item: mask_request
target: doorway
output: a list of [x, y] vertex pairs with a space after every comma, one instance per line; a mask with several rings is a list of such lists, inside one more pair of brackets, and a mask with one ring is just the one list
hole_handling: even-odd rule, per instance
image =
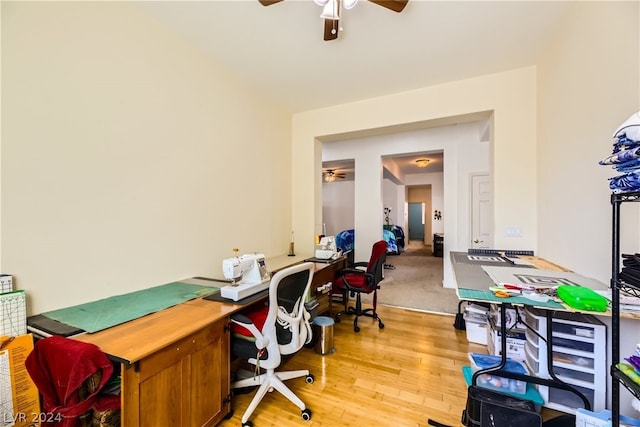
[[472, 189], [471, 194], [471, 236], [470, 248], [493, 248], [493, 222], [491, 181], [488, 174], [475, 174], [471, 176], [471, 185]]
[[408, 240], [417, 240], [424, 241], [425, 236], [424, 229], [424, 221], [425, 203], [409, 203], [408, 220]]

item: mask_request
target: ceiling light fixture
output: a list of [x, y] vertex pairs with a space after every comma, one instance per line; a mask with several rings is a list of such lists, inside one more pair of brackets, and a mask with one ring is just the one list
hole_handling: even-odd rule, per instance
[[[320, 17], [324, 19], [335, 20], [340, 20], [340, 0], [329, 0], [327, 1], [322, 1], [320, 2], [316, 1], [316, 3], [324, 6]], [[323, 4], [320, 3], [325, 3]]]
[[356, 4], [358, 0], [313, 0], [316, 4], [323, 7], [323, 10], [320, 16], [321, 18], [330, 20], [337, 21], [341, 19], [341, 6], [348, 10], [353, 8]]
[[[324, 39], [326, 41], [334, 40], [338, 38], [338, 32], [342, 31], [341, 22], [341, 16], [342, 8], [349, 10], [355, 7], [359, 0], [314, 0], [315, 4], [323, 8], [321, 15], [324, 21], [323, 25]], [[409, 0], [368, 0], [372, 3], [394, 12], [398, 13], [403, 11]], [[283, 2], [285, 0], [257, 0], [264, 6], [269, 6]]]
[[335, 179], [335, 175], [331, 174], [327, 174], [325, 177], [325, 182], [334, 182], [336, 178]]
[[427, 167], [427, 166], [430, 161], [429, 159], [422, 158], [420, 159], [415, 160], [416, 165], [421, 168], [423, 168]]

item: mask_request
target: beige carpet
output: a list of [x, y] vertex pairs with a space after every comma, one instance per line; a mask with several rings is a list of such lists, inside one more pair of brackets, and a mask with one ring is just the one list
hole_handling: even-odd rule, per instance
[[[400, 255], [387, 256], [387, 264], [394, 265], [395, 269], [385, 269], [385, 277], [378, 292], [378, 304], [438, 313], [456, 314], [458, 305], [458, 300], [455, 290], [442, 287], [443, 273], [443, 258], [431, 256], [431, 248], [418, 241], [411, 241]], [[363, 303], [371, 304], [372, 298], [368, 295], [363, 295]]]

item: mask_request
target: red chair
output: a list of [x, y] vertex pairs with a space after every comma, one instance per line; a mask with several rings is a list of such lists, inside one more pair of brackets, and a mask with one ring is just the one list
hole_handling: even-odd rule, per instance
[[[335, 282], [335, 286], [338, 292], [342, 292], [345, 296], [349, 294], [356, 296], [355, 307], [351, 306], [347, 307], [345, 301], [345, 310], [336, 314], [335, 318], [336, 322], [340, 322], [340, 317], [345, 314], [354, 315], [354, 331], [359, 333], [358, 318], [361, 316], [371, 317], [378, 321], [378, 325], [380, 329], [384, 328], [384, 324], [378, 316], [376, 311], [377, 305], [377, 291], [379, 284], [383, 279], [383, 269], [386, 258], [387, 245], [385, 240], [381, 240], [373, 244], [371, 255], [369, 262], [357, 262], [353, 264], [353, 268], [346, 268], [341, 271], [339, 276]], [[373, 308], [362, 309], [361, 297], [362, 293], [369, 294], [373, 293]], [[366, 270], [362, 269], [366, 266]]]

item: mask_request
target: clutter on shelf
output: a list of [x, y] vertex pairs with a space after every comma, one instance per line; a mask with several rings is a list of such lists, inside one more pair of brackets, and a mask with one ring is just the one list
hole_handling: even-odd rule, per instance
[[623, 193], [640, 191], [640, 111], [632, 115], [617, 128], [613, 135], [614, 140], [612, 154], [599, 161], [599, 165], [611, 165], [619, 174], [613, 177], [609, 178], [609, 187], [615, 193]]

